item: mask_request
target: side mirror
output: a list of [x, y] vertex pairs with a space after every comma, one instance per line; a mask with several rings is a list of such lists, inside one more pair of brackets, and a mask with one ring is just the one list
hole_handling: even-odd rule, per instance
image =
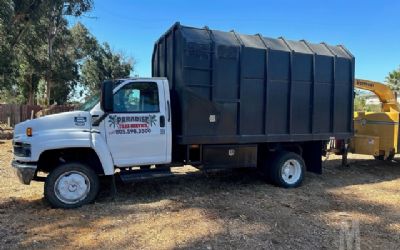
[[111, 81], [105, 81], [102, 83], [101, 92], [101, 106], [102, 110], [106, 113], [109, 113], [113, 111], [113, 95], [114, 83]]

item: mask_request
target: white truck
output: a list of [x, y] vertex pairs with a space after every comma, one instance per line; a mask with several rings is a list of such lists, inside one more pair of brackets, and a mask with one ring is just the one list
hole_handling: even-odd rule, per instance
[[[37, 176], [38, 171], [50, 173], [46, 178], [44, 193], [47, 200], [55, 207], [75, 207], [93, 200], [98, 192], [99, 186], [98, 175], [114, 176], [115, 168], [126, 168], [134, 166], [147, 166], [157, 164], [167, 164], [171, 162], [171, 115], [167, 105], [169, 101], [168, 81], [164, 78], [141, 79], [129, 79], [119, 80], [120, 84], [113, 90], [116, 94], [112, 101], [115, 105], [112, 109], [114, 114], [105, 113], [100, 105], [100, 95], [94, 95], [82, 106], [81, 110], [51, 115], [23, 122], [16, 125], [14, 131], [14, 158], [12, 165], [16, 170], [19, 178], [25, 184], [29, 184], [32, 179], [40, 181], [44, 179]], [[105, 87], [114, 88], [113, 83], [109, 82]]]
[[326, 141], [331, 137], [348, 140], [352, 135], [354, 57], [342, 46], [329, 46], [325, 44], [310, 44], [304, 41], [298, 42], [247, 35], [186, 27], [177, 23], [156, 42], [152, 60], [153, 78], [132, 78], [103, 82], [101, 90], [84, 104], [80, 110], [51, 115], [23, 122], [15, 126], [13, 143], [14, 149], [13, 167], [22, 183], [29, 184], [32, 180], [45, 182], [44, 195], [53, 207], [74, 208], [93, 201], [99, 190], [99, 176], [109, 176], [114, 190], [116, 172], [125, 181], [172, 175], [169, 167], [191, 165], [201, 169], [251, 167], [258, 168], [261, 175], [276, 185], [284, 187], [298, 187], [302, 182], [305, 170], [321, 173], [321, 155]]

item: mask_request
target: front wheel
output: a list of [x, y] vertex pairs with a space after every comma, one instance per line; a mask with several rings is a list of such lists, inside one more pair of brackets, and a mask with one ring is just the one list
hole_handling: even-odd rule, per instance
[[99, 188], [99, 181], [98, 177], [94, 171], [86, 165], [79, 163], [67, 163], [61, 165], [56, 168], [47, 176], [44, 187], [44, 195], [46, 199], [53, 207], [60, 208], [76, 208], [91, 202], [96, 198]]
[[273, 156], [270, 162], [266, 162], [266, 164], [263, 168], [263, 172], [267, 175], [266, 177], [274, 184], [281, 187], [288, 188], [292, 188], [300, 186], [303, 180], [304, 176], [305, 169], [305, 165], [304, 161], [301, 156], [295, 153], [291, 152], [284, 151], [280, 152]]

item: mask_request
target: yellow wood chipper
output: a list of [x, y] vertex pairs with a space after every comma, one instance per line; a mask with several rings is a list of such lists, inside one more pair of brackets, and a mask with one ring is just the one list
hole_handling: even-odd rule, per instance
[[345, 161], [347, 152], [358, 154], [371, 155], [380, 160], [392, 160], [394, 156], [399, 150], [399, 113], [400, 113], [396, 98], [396, 94], [385, 84], [367, 80], [356, 79], [354, 83], [355, 88], [371, 91], [378, 97], [381, 103], [381, 112], [374, 112], [358, 111], [354, 112], [354, 137], [352, 137], [348, 143], [341, 141], [336, 141], [330, 146], [334, 148], [332, 151], [338, 154], [343, 154]]

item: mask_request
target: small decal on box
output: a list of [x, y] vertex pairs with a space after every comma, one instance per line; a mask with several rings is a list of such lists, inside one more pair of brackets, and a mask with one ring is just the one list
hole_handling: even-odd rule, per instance
[[209, 122], [212, 123], [216, 122], [216, 116], [214, 115], [210, 115], [209, 118]]

